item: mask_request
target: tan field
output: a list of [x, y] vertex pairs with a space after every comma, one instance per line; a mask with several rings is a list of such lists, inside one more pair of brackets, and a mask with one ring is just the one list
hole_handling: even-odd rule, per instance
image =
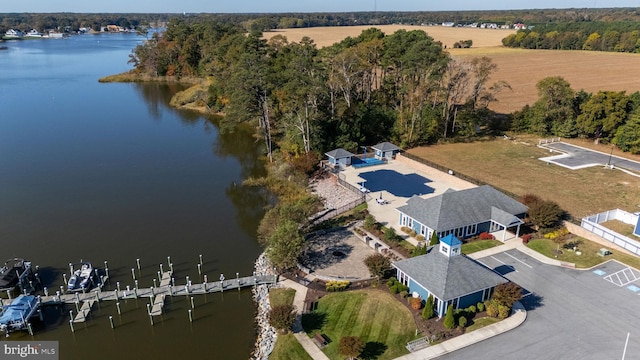
[[[535, 85], [541, 79], [551, 76], [560, 76], [567, 80], [575, 90], [584, 90], [588, 92], [596, 92], [600, 90], [623, 91], [630, 93], [640, 90], [640, 54], [576, 51], [532, 50], [504, 48], [501, 44], [501, 40], [516, 30], [497, 30], [470, 28], [457, 28], [437, 26], [420, 26], [386, 25], [378, 27], [386, 34], [391, 34], [399, 29], [414, 30], [424, 30], [435, 39], [443, 43], [454, 58], [469, 58], [483, 56], [488, 56], [499, 66], [491, 81], [505, 80], [513, 90], [505, 90], [497, 96], [498, 101], [489, 106], [496, 112], [510, 113], [536, 101], [538, 96]], [[285, 35], [289, 41], [298, 41], [304, 36], [311, 37], [319, 47], [328, 46], [349, 36], [353, 37], [373, 26], [355, 26], [351, 27], [329, 27], [288, 29], [265, 33], [267, 40], [276, 35]], [[473, 47], [469, 49], [452, 49], [454, 42], [468, 39], [473, 40]]]

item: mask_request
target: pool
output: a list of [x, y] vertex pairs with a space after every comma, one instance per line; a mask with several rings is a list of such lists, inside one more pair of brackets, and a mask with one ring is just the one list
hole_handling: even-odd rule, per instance
[[352, 166], [355, 168], [360, 168], [370, 166], [385, 164], [386, 162], [383, 160], [375, 158], [371, 157], [373, 158], [367, 158], [363, 159], [355, 158], [352, 159]]

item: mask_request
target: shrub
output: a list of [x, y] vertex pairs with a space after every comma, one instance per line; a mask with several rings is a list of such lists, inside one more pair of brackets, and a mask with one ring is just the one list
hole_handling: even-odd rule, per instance
[[417, 236], [417, 232], [415, 230], [411, 230], [409, 233], [410, 236], [415, 237]]
[[427, 253], [427, 248], [426, 244], [424, 245], [417, 244], [419, 245], [411, 251], [411, 256], [413, 257], [423, 255]]
[[502, 305], [511, 308], [515, 302], [520, 300], [522, 297], [522, 288], [518, 285], [512, 282], [508, 282], [496, 286], [491, 298], [492, 301], [499, 305]]
[[425, 240], [425, 237], [422, 235], [417, 235], [416, 238], [417, 241], [421, 242]]
[[364, 348], [364, 344], [362, 340], [358, 337], [354, 336], [345, 336], [340, 339], [339, 346], [339, 353], [345, 356], [350, 359], [354, 359], [360, 356]]
[[394, 285], [394, 284], [398, 282], [397, 278], [396, 277], [392, 277], [386, 282], [388, 283], [386, 283], [388, 287], [390, 287]]
[[384, 255], [379, 253], [374, 254], [370, 255], [365, 258], [364, 263], [366, 265], [372, 276], [376, 276], [381, 278], [385, 276], [386, 272], [391, 269], [391, 263], [389, 258]]
[[467, 318], [465, 316], [461, 316], [458, 320], [458, 324], [459, 326], [464, 328], [466, 326], [467, 322]]
[[411, 300], [411, 307], [415, 310], [419, 310], [422, 306], [422, 299], [419, 297], [412, 297]]
[[369, 214], [368, 216], [367, 214], [363, 223], [363, 226], [365, 229], [370, 231], [375, 230], [375, 226], [376, 222], [374, 217], [373, 216]]
[[401, 229], [402, 232], [407, 233], [407, 234], [411, 232], [411, 229], [405, 226], [402, 226]]
[[533, 235], [531, 234], [524, 234], [526, 235], [522, 235], [521, 238], [524, 245], [528, 244], [528, 242], [532, 239]]
[[485, 309], [485, 304], [482, 302], [478, 302], [477, 304], [477, 308], [478, 312], [483, 312]]
[[439, 240], [436, 232], [434, 231], [433, 231], [430, 239], [429, 246], [434, 246], [438, 244], [439, 242]]
[[399, 283], [397, 283], [389, 287], [390, 292], [393, 294], [397, 294], [401, 291], [398, 288]]
[[493, 240], [496, 238], [491, 234], [490, 234], [487, 232], [483, 232], [479, 234], [479, 239], [482, 240]]
[[408, 286], [405, 285], [399, 282], [395, 285], [398, 287], [399, 292], [408, 292], [409, 289]]
[[474, 314], [478, 311], [475, 310], [477, 310], [475, 305], [473, 305], [469, 306], [466, 310], [467, 312], [471, 314]]
[[390, 227], [389, 228], [385, 228], [383, 236], [384, 240], [389, 241], [397, 241], [398, 239], [398, 237], [394, 228]]
[[485, 301], [485, 306], [487, 314], [487, 316], [493, 317], [497, 317], [498, 315], [498, 304], [493, 301], [487, 301], [486, 303]]
[[503, 319], [507, 318], [508, 317], [510, 312], [510, 308], [506, 306], [502, 305], [498, 305], [497, 310], [498, 308], [498, 318]]
[[449, 304], [443, 323], [444, 327], [448, 329], [453, 329], [455, 326], [455, 320], [453, 312], [453, 306]]
[[398, 293], [400, 294], [399, 295], [403, 298], [407, 298], [409, 295], [408, 291], [402, 291]]
[[287, 333], [290, 328], [293, 324], [296, 318], [296, 314], [292, 305], [288, 304], [282, 305], [274, 306], [270, 311], [268, 316], [269, 322], [274, 328], [283, 333]]
[[556, 228], [565, 215], [565, 211], [561, 209], [559, 205], [552, 201], [542, 200], [529, 205], [529, 219], [533, 224], [539, 228]]
[[345, 289], [349, 286], [350, 282], [347, 280], [330, 280], [325, 284], [326, 288], [326, 291], [330, 292], [341, 291]]
[[434, 315], [434, 303], [433, 296], [430, 294], [427, 299], [425, 305], [422, 315], [423, 319], [427, 320], [433, 317]]

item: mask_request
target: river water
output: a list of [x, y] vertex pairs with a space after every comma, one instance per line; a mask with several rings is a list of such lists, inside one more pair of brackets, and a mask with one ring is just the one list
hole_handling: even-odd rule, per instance
[[[23, 257], [40, 266], [41, 278], [52, 292], [62, 284], [70, 262], [89, 261], [101, 268], [107, 260], [111, 279], [107, 289], [134, 284], [131, 272], [140, 258], [141, 271], [136, 275], [141, 286], [151, 286], [162, 262], [166, 271], [169, 256], [174, 267], [176, 283], [184, 283], [186, 275], [197, 283], [199, 255], [203, 257], [203, 272], [212, 282], [223, 274], [228, 278], [252, 274], [254, 261], [261, 250], [255, 239], [255, 232], [264, 205], [259, 195], [237, 185], [245, 178], [262, 174], [264, 170], [259, 160], [260, 148], [248, 131], [220, 134], [213, 122], [199, 115], [170, 108], [167, 103], [178, 85], [99, 83], [97, 78], [129, 70], [128, 55], [142, 39], [133, 34], [76, 35], [66, 39], [44, 39], [6, 42], [7, 50], [0, 50], [0, 258]], [[94, 309], [87, 324], [76, 324], [74, 334], [70, 329], [68, 312], [76, 307], [46, 309], [44, 323], [35, 320], [35, 340], [59, 340], [61, 359], [165, 359], [191, 356], [210, 359], [248, 359], [255, 339], [254, 320], [255, 307], [249, 289], [195, 297], [194, 322], [189, 322], [190, 301], [185, 297], [168, 299], [165, 314], [151, 325], [146, 312], [148, 300], [121, 301], [122, 314], [118, 316], [115, 302], [104, 302]], [[15, 333], [3, 341], [33, 340], [27, 333]], [[110, 328], [109, 315], [114, 317], [115, 329]]]

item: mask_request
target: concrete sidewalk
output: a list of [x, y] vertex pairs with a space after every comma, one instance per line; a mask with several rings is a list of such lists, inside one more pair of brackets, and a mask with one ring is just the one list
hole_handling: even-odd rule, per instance
[[457, 350], [474, 344], [513, 329], [522, 324], [526, 319], [527, 313], [523, 306], [520, 302], [516, 302], [513, 307], [511, 316], [499, 322], [456, 337], [452, 339], [400, 357], [396, 358], [398, 360], [422, 360], [433, 359]]
[[304, 302], [306, 297], [307, 289], [305, 286], [288, 279], [281, 282], [282, 285], [296, 290], [293, 304], [296, 308], [298, 313], [297, 317], [292, 329], [295, 337], [308, 354], [315, 360], [330, 360], [307, 335], [304, 331], [301, 324], [301, 316], [304, 309]]

